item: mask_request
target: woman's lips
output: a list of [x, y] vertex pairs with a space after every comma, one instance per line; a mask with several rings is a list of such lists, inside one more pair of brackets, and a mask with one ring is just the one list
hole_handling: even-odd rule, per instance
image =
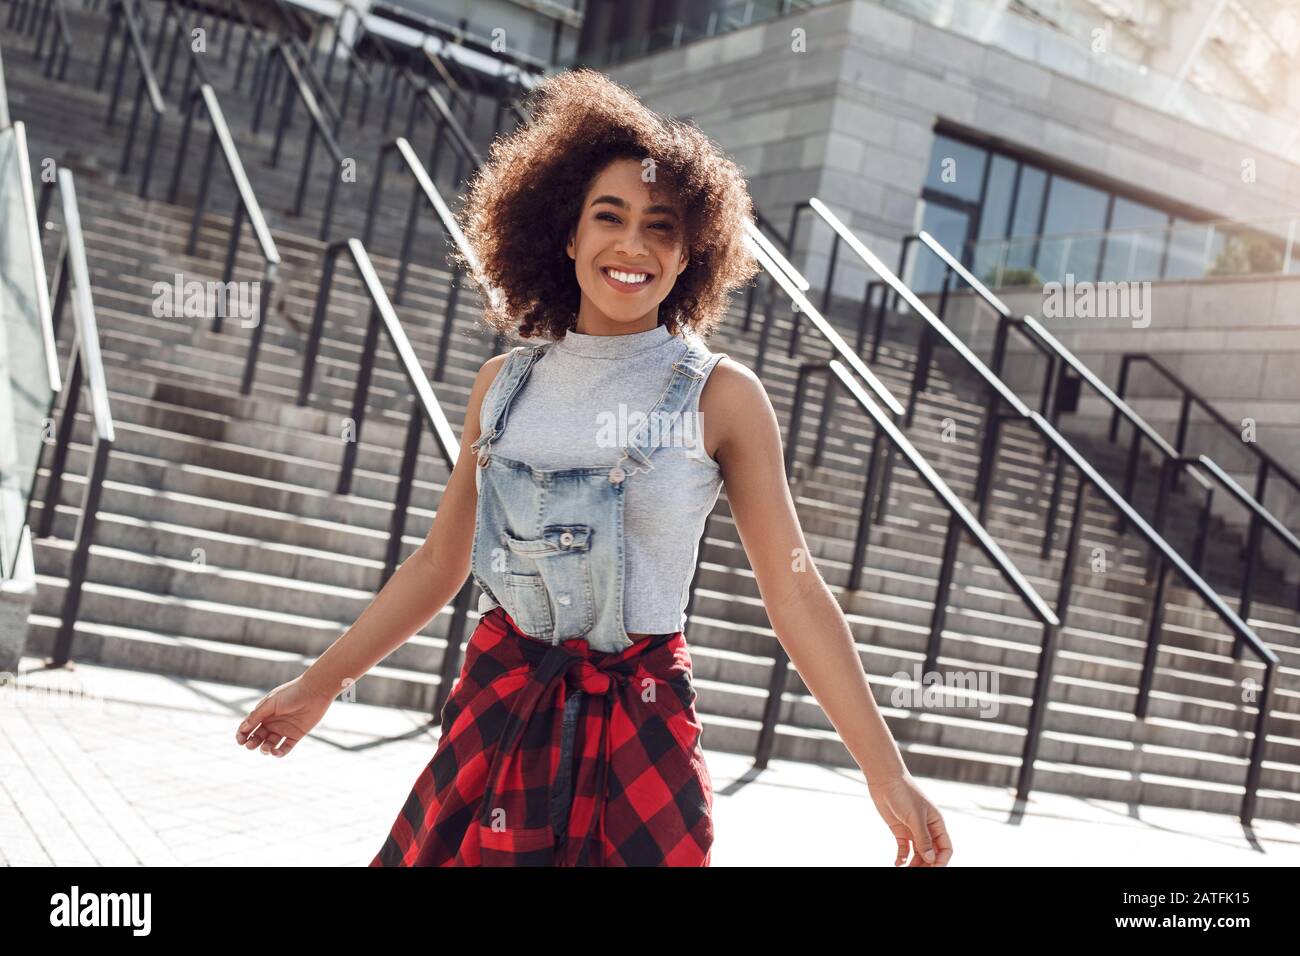
[[617, 291], [625, 293], [636, 293], [650, 286], [653, 280], [653, 275], [644, 281], [639, 283], [626, 283], [614, 278], [603, 268], [598, 271], [609, 285]]

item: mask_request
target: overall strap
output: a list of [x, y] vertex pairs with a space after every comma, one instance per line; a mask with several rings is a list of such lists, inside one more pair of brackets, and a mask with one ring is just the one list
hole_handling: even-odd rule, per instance
[[[647, 470], [651, 467], [650, 458], [659, 447], [668, 442], [674, 431], [682, 428], [682, 413], [690, 406], [696, 390], [701, 387], [708, 374], [725, 353], [711, 354], [697, 338], [688, 338], [681, 356], [673, 365], [673, 373], [663, 393], [624, 447], [621, 461], [631, 459]], [[694, 422], [695, 440], [702, 444], [702, 428], [698, 422]]]
[[535, 363], [552, 343], [547, 342], [534, 346], [522, 345], [516, 346], [512, 349], [489, 390], [491, 394], [495, 396], [490, 406], [484, 405], [480, 415], [480, 437], [470, 446], [476, 453], [485, 445], [496, 439], [504, 429], [509, 408], [517, 392]]

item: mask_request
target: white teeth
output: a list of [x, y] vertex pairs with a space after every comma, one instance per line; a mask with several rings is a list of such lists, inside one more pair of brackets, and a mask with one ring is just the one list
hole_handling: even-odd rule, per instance
[[606, 268], [607, 273], [614, 278], [622, 282], [629, 284], [637, 284], [648, 280], [649, 275], [644, 273], [628, 273]]

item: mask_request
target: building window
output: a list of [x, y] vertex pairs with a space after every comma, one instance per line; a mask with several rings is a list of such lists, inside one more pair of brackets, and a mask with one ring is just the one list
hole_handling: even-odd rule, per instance
[[[943, 133], [936, 133], [922, 196], [921, 225], [980, 278], [991, 286], [1036, 285], [1073, 275], [1075, 281], [1171, 278], [1204, 273], [1205, 248], [1219, 239], [1207, 234], [1204, 224], [1176, 218], [1174, 212], [1123, 194], [1121, 190], [1088, 183], [1007, 152], [998, 151]], [[906, 275], [917, 292], [939, 291], [945, 271], [937, 258], [926, 253], [912, 253]]]

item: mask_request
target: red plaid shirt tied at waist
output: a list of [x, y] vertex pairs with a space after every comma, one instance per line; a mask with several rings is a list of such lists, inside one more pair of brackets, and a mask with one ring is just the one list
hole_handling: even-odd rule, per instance
[[701, 749], [689, 652], [682, 632], [644, 637], [619, 653], [594, 651], [580, 638], [549, 644], [519, 633], [504, 610], [497, 607], [482, 618], [470, 640], [460, 678], [442, 711], [442, 734], [431, 762], [421, 773], [372, 866], [657, 865], [708, 865], [713, 837], [711, 784]]

